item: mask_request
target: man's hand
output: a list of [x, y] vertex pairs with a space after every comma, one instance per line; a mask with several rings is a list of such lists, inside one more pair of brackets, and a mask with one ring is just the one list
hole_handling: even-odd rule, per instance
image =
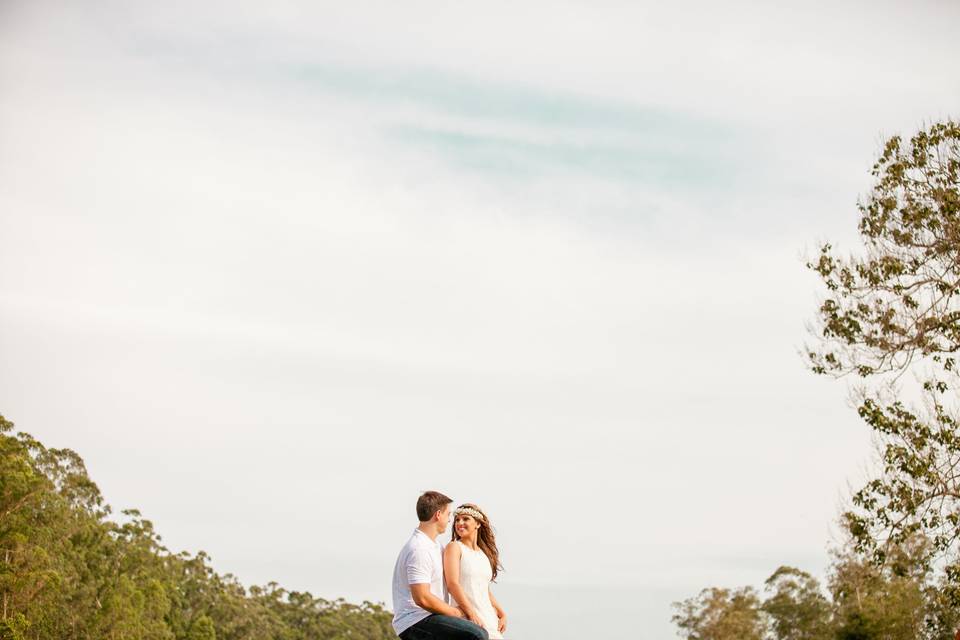
[[498, 626], [498, 631], [502, 634], [504, 633], [507, 627], [507, 618], [505, 613], [499, 617]]
[[483, 627], [484, 623], [482, 619], [479, 615], [475, 610], [471, 610], [471, 611], [467, 613], [465, 617], [470, 621], [476, 624], [481, 627]]

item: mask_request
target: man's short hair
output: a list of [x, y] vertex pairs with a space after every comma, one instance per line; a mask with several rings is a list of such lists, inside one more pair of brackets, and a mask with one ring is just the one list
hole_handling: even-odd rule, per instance
[[435, 513], [441, 510], [448, 504], [453, 503], [452, 499], [441, 493], [434, 491], [427, 491], [418, 498], [416, 506], [417, 515], [420, 522], [426, 522], [432, 519]]

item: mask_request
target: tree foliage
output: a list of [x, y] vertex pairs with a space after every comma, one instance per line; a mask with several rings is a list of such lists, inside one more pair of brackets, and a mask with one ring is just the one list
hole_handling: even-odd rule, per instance
[[829, 585], [834, 607], [833, 615], [834, 637], [838, 640], [868, 640], [872, 639], [897, 640], [917, 640], [924, 637], [927, 604], [924, 598], [924, 572], [913, 571], [883, 570], [849, 549], [838, 555], [831, 571]]
[[774, 636], [780, 640], [827, 640], [832, 638], [830, 625], [831, 615], [830, 603], [822, 593], [819, 582], [808, 573], [789, 566], [781, 566], [765, 582], [766, 589], [772, 594], [763, 602], [762, 609], [770, 618]]
[[173, 554], [164, 547], [151, 522], [134, 510], [123, 511], [119, 520], [110, 519], [111, 512], [75, 451], [48, 448], [25, 433], [13, 433], [13, 424], [0, 416], [0, 640], [338, 640], [350, 638], [379, 639], [394, 638], [390, 613], [381, 606], [367, 602], [360, 605], [317, 598], [306, 592], [289, 592], [274, 584], [246, 589], [234, 576], [215, 573], [205, 552]]
[[766, 640], [954, 640], [960, 609], [944, 596], [943, 586], [924, 558], [929, 541], [915, 536], [906, 544], [893, 550], [884, 566], [879, 566], [858, 552], [851, 539], [841, 548], [834, 551], [825, 589], [816, 578], [797, 568], [782, 565], [765, 582], [766, 598], [762, 600], [750, 586], [736, 589], [706, 588], [697, 596], [675, 604], [676, 613], [672, 619], [685, 640], [725, 640], [737, 638], [762, 638]]
[[858, 205], [861, 215], [859, 230], [865, 248], [862, 255], [844, 258], [836, 255], [829, 244], [822, 247], [818, 262], [808, 265], [820, 275], [830, 293], [819, 309], [820, 344], [807, 353], [815, 372], [842, 375], [853, 372], [863, 376], [901, 370], [918, 356], [955, 353], [960, 347], [960, 142], [960, 124], [948, 121], [918, 132], [907, 144], [898, 135], [891, 138], [871, 171], [877, 182], [866, 200]]
[[733, 590], [713, 587], [705, 589], [696, 597], [673, 605], [678, 612], [673, 616], [673, 621], [688, 640], [764, 640], [766, 633], [766, 623], [761, 611], [759, 598], [755, 591], [749, 587]]
[[[921, 533], [931, 541], [927, 561], [941, 560], [954, 593], [960, 585], [960, 436], [958, 432], [957, 391], [960, 385], [955, 354], [960, 347], [960, 125], [950, 120], [924, 128], [906, 142], [896, 135], [887, 142], [872, 171], [877, 182], [860, 206], [861, 253], [841, 258], [829, 244], [822, 247], [818, 260], [807, 265], [821, 277], [828, 293], [819, 309], [815, 325], [816, 343], [806, 351], [813, 372], [840, 377], [853, 373], [864, 381], [857, 411], [877, 436], [881, 449], [879, 473], [855, 493], [845, 522], [860, 552], [869, 553], [878, 564], [884, 562], [889, 551]], [[915, 390], [906, 386], [908, 370], [918, 379]]]

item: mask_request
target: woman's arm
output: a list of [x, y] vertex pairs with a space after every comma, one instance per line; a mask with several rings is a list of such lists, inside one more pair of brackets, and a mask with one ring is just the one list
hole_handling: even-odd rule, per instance
[[494, 596], [491, 589], [488, 588], [489, 598], [494, 608], [499, 621], [498, 625], [498, 629], [501, 634], [505, 632], [507, 619], [506, 614]]
[[482, 622], [466, 596], [464, 591], [459, 581], [460, 577], [460, 564], [462, 552], [459, 545], [452, 542], [445, 547], [443, 556], [444, 572], [444, 579], [446, 583], [447, 589], [459, 607], [464, 613], [466, 618], [483, 627]]

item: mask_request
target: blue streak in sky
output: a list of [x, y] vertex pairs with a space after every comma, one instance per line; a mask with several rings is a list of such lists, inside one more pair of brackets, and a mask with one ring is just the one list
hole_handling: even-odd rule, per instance
[[[739, 159], [754, 140], [751, 131], [730, 123], [665, 110], [587, 98], [573, 94], [483, 82], [459, 76], [425, 71], [392, 71], [362, 70], [313, 65], [299, 69], [298, 77], [321, 90], [383, 106], [410, 104], [447, 116], [453, 116], [483, 124], [503, 124], [533, 126], [547, 134], [538, 141], [502, 134], [488, 134], [438, 127], [428, 121], [417, 125], [392, 123], [384, 126], [385, 137], [398, 143], [433, 151], [455, 166], [506, 179], [519, 180], [557, 171], [640, 185], [656, 185], [661, 188], [712, 191], [731, 187], [743, 173]], [[577, 142], [570, 142], [570, 134], [576, 134]]]

